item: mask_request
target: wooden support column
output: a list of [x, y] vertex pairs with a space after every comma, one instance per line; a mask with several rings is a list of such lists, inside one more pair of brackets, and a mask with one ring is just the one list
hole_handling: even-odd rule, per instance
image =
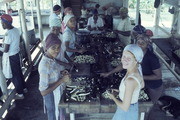
[[62, 3], [61, 5], [61, 0], [58, 0], [58, 5], [60, 5], [61, 7]]
[[51, 0], [51, 5], [50, 3], [51, 7], [51, 13], [53, 13], [53, 8], [54, 4], [53, 6], [53, 0]]
[[27, 31], [27, 27], [26, 22], [25, 13], [23, 0], [18, 0], [19, 5], [18, 9], [19, 8], [18, 12], [19, 11], [21, 25], [22, 33], [25, 43], [26, 47], [26, 51], [28, 55], [28, 61], [30, 65], [32, 61], [31, 59], [31, 55], [30, 52], [29, 43]]
[[138, 25], [139, 17], [139, 12], [140, 0], [137, 0], [136, 5], [136, 19], [135, 24]]
[[[180, 34], [180, 7], [178, 9], [178, 14], [179, 12], [178, 17], [178, 22], [177, 29], [177, 33]], [[178, 6], [180, 6], [180, 1], [180, 0], [178, 2]]]
[[43, 36], [42, 23], [41, 13], [40, 8], [40, 0], [36, 0], [37, 16], [38, 23], [39, 35], [41, 42], [43, 40]]
[[156, 7], [155, 16], [155, 27], [154, 25], [155, 29], [154, 32], [156, 37], [158, 34], [158, 29], [159, 23], [160, 15], [161, 3], [157, 9]]
[[8, 3], [3, 4], [5, 5], [5, 13], [8, 14]]
[[75, 114], [74, 113], [70, 113], [70, 120], [75, 120]]
[[34, 5], [33, 0], [30, 1], [31, 9], [31, 13], [33, 26], [33, 27], [35, 31], [35, 24], [34, 19], [34, 15], [33, 11], [34, 11], [33, 7]]
[[123, 7], [124, 7], [128, 8], [128, 4], [129, 0], [123, 0]]

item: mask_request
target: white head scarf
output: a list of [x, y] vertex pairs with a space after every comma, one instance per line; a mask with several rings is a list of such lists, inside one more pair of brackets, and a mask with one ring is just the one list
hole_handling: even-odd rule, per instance
[[65, 16], [63, 21], [65, 26], [66, 26], [69, 20], [73, 17], [75, 16], [73, 15], [69, 14]]
[[142, 62], [144, 54], [142, 50], [138, 45], [134, 44], [131, 44], [127, 45], [124, 49], [124, 51], [128, 51], [132, 53], [135, 57], [135, 58], [139, 65], [138, 64], [138, 69], [141, 75], [142, 75], [142, 69], [140, 63]]
[[60, 19], [56, 18], [52, 19], [49, 23], [50, 25], [48, 26], [53, 27], [61, 27], [61, 24]]

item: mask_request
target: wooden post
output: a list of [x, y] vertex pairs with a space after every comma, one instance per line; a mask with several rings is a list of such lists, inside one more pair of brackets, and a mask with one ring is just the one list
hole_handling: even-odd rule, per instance
[[5, 3], [5, 13], [8, 14], [8, 3]]
[[50, 3], [51, 7], [51, 13], [53, 13], [53, 0], [51, 0], [51, 5]]
[[62, 6], [61, 1], [62, 0], [58, 0], [58, 4], [61, 6]]
[[39, 35], [41, 42], [43, 40], [43, 36], [42, 23], [41, 15], [40, 6], [40, 2], [39, 4], [40, 0], [36, 0], [37, 13], [38, 27], [39, 31]]
[[[177, 29], [177, 33], [180, 34], [180, 7], [176, 8], [178, 9], [178, 22]], [[180, 6], [180, 0], [178, 2], [178, 6]]]
[[27, 31], [27, 27], [26, 22], [25, 13], [23, 0], [19, 0], [19, 11], [21, 24], [22, 34], [25, 42], [27, 55], [28, 55], [28, 61], [30, 65], [32, 61], [31, 59], [31, 55], [30, 52], [29, 43]]
[[33, 0], [30, 1], [31, 11], [32, 21], [34, 30], [35, 30], [35, 26], [34, 23], [35, 25], [34, 20], [34, 16], [33, 9], [34, 3], [33, 5]]
[[128, 4], [129, 0], [123, 0], [123, 7], [124, 7], [128, 8]]
[[160, 15], [161, 3], [157, 9], [156, 7], [155, 16], [155, 30], [154, 31], [156, 37], [158, 34], [158, 29], [159, 23]]
[[70, 120], [75, 120], [75, 114], [74, 113], [70, 113]]
[[144, 120], [145, 116], [145, 112], [141, 112], [140, 116], [140, 120]]
[[139, 12], [140, 0], [137, 0], [136, 7], [136, 19], [135, 24], [138, 25], [139, 17]]

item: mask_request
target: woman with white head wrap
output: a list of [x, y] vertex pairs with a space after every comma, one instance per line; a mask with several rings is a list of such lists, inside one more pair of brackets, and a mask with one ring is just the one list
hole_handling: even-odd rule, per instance
[[66, 27], [65, 31], [63, 33], [63, 37], [62, 46], [61, 46], [63, 50], [67, 53], [67, 57], [65, 53], [66, 60], [67, 58], [69, 62], [70, 61], [72, 61], [68, 58], [75, 52], [82, 53], [86, 50], [82, 49], [76, 49], [75, 44], [75, 37], [76, 23], [76, 19], [74, 15], [67, 15], [65, 16], [63, 21]]
[[[112, 89], [111, 93], [109, 93], [110, 98], [116, 103], [117, 107], [117, 109], [115, 115], [114, 115], [112, 120], [138, 120], [138, 99], [141, 88], [145, 87], [144, 86], [144, 83], [142, 75], [141, 66], [140, 64], [143, 58], [143, 52], [141, 48], [138, 45], [134, 44], [130, 44], [125, 47], [123, 53], [121, 60], [122, 64], [122, 67], [127, 70], [127, 72], [125, 76], [122, 80], [119, 87], [119, 90], [115, 89]], [[117, 99], [114, 95], [114, 92], [119, 92], [119, 97], [121, 100], [121, 101]]]
[[[68, 18], [74, 16], [73, 11], [72, 13], [72, 8], [69, 7], [65, 8], [64, 13], [61, 29], [62, 29], [62, 34], [66, 28], [66, 24], [68, 20]], [[66, 15], [66, 19], [65, 17]]]

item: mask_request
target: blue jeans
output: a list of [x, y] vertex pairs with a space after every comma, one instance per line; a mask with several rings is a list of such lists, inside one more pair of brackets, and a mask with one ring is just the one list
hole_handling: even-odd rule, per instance
[[[52, 91], [51, 93], [47, 94], [48, 95], [43, 96], [44, 101], [44, 105], [46, 109], [46, 113], [48, 118], [48, 120], [56, 120], [55, 110], [56, 109], [54, 108], [58, 106], [55, 106], [54, 99], [54, 95]], [[64, 108], [60, 108], [59, 111], [59, 113], [58, 120], [65, 120], [65, 109]]]
[[117, 109], [112, 119], [113, 120], [138, 120], [138, 103], [134, 103], [136, 104], [131, 104], [128, 110], [129, 111], [124, 111], [119, 107], [117, 107]]
[[54, 97], [53, 92], [52, 92], [44, 96], [43, 97], [44, 101], [44, 105], [46, 109], [46, 113], [48, 118], [48, 120], [56, 120], [55, 111]]

